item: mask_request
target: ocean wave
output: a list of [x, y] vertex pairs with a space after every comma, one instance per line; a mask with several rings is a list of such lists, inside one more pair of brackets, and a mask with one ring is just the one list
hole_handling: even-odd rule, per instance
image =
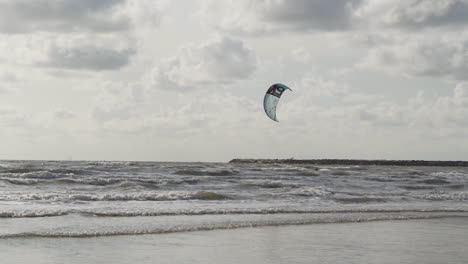
[[116, 178], [60, 178], [62, 179], [58, 179], [53, 183], [66, 184], [79, 184], [88, 185], [103, 186], [112, 185], [120, 183], [125, 180], [117, 178]]
[[265, 188], [273, 188], [271, 189], [280, 188], [296, 188], [300, 186], [297, 184], [284, 182], [282, 181], [275, 181], [267, 180], [265, 181], [249, 181], [243, 184], [243, 185], [247, 186]]
[[425, 184], [438, 185], [447, 184], [451, 182], [444, 179], [437, 178], [435, 179], [429, 179], [421, 180], [420, 182]]
[[150, 189], [161, 188], [159, 187], [170, 185], [189, 185], [196, 184], [202, 181], [200, 180], [202, 179], [185, 178], [181, 179], [147, 179], [143, 178], [139, 179], [138, 178], [134, 179], [127, 179], [123, 180], [113, 187], [119, 188], [119, 187], [123, 188], [142, 187]]
[[285, 175], [306, 176], [315, 176], [319, 175], [318, 170], [319, 172], [319, 168], [311, 166], [307, 166], [305, 167], [274, 167], [262, 168], [263, 173], [264, 172], [278, 174]]
[[352, 204], [359, 203], [378, 203], [387, 202], [388, 200], [384, 198], [380, 197], [375, 197], [364, 196], [360, 197], [335, 197], [331, 198], [331, 199], [340, 203], [346, 203], [344, 204], [354, 203]]
[[21, 174], [30, 173], [38, 172], [42, 172], [46, 171], [42, 168], [9, 168], [4, 170], [3, 169], [2, 173]]
[[2, 177], [0, 180], [14, 185], [26, 185], [49, 184], [75, 184], [94, 185], [99, 186], [112, 185], [123, 181], [119, 179], [99, 178], [58, 178], [46, 177], [38, 178], [40, 177], [30, 178]]
[[433, 191], [435, 192], [425, 193], [418, 193], [410, 195], [415, 198], [433, 201], [467, 201], [468, 199], [468, 192], [453, 192]]
[[183, 170], [179, 170], [175, 172], [174, 173], [174, 174], [181, 175], [203, 176], [230, 176], [239, 174], [239, 171], [235, 170], [230, 170], [226, 169], [222, 170], [202, 170], [190, 169], [187, 169]]
[[10, 184], [17, 185], [34, 185], [40, 182], [36, 179], [28, 179], [16, 178], [12, 178], [2, 177], [4, 178], [0, 178], [0, 181], [3, 181]]
[[390, 178], [374, 177], [369, 177], [365, 178], [365, 180], [379, 182], [395, 182], [396, 180]]
[[304, 170], [306, 171], [300, 171], [295, 174], [298, 176], [320, 176], [320, 174], [316, 171], [310, 171]]
[[401, 185], [400, 188], [407, 190], [432, 190], [437, 188], [435, 186], [421, 185]]
[[337, 213], [341, 214], [352, 213], [360, 213], [364, 214], [377, 213], [468, 213], [468, 210], [456, 209], [446, 209], [442, 210], [440, 209], [436, 210], [432, 209], [428, 210], [424, 209], [419, 210], [409, 209], [402, 209], [398, 210], [394, 209], [337, 209], [331, 210], [309, 209], [298, 209], [276, 208], [260, 208], [256, 209], [252, 208], [248, 208], [244, 209], [203, 209], [183, 210], [161, 211], [147, 211], [143, 210], [137, 211], [98, 211], [100, 210], [91, 211], [87, 210], [76, 212], [84, 215], [100, 217], [128, 217], [151, 216], [170, 216], [185, 215], [189, 216], [206, 215], [259, 215], [294, 214], [333, 214]]
[[468, 185], [464, 184], [451, 184], [453, 185], [448, 185], [444, 187], [455, 190], [460, 190], [468, 188]]
[[71, 177], [56, 178], [46, 177], [41, 178], [37, 177], [32, 178], [12, 177], [1, 177], [0, 180], [13, 185], [36, 185], [40, 184], [55, 185], [59, 185], [64, 184], [69, 185], [73, 184], [80, 185], [103, 186], [110, 186], [116, 188], [124, 188], [141, 187], [151, 189], [159, 188], [160, 186], [169, 185], [198, 184], [202, 179], [188, 178], [164, 179], [136, 178], [124, 177]]
[[365, 171], [369, 170], [369, 167], [365, 166], [351, 166], [353, 167], [349, 167], [346, 169], [353, 171]]
[[71, 211], [63, 210], [30, 210], [20, 211], [17, 210], [13, 211], [0, 211], [0, 218], [27, 218], [46, 217], [63, 216], [69, 214], [70, 212]]
[[[34, 181], [27, 181], [27, 179], [39, 179], [37, 180], [45, 179], [43, 180], [54, 179], [67, 178], [76, 176], [91, 175], [94, 173], [89, 171], [78, 169], [62, 169], [58, 168], [52, 169], [30, 169], [28, 168], [24, 169], [20, 168], [18, 169], [12, 169], [5, 171], [1, 172], [2, 176], [2, 180], [10, 181], [10, 183], [17, 184], [34, 184]], [[23, 183], [20, 181], [24, 179]]]
[[[297, 225], [323, 224], [342, 223], [370, 222], [377, 221], [402, 220], [423, 219], [433, 219], [447, 217], [451, 216], [436, 214], [393, 214], [363, 215], [359, 215], [332, 217], [312, 217], [312, 219], [298, 219], [276, 220], [263, 220], [239, 222], [229, 222], [199, 225], [184, 225], [168, 227], [160, 227], [141, 229], [136, 228], [132, 229], [114, 230], [92, 230], [63, 232], [59, 231], [33, 232], [27, 232], [7, 234], [0, 234], [0, 239], [23, 238], [79, 238], [94, 237], [117, 236], [161, 234], [185, 232], [244, 228], [274, 226]], [[468, 217], [465, 215], [452, 215], [452, 217]]]
[[82, 165], [89, 166], [120, 166], [122, 167], [138, 165], [139, 164], [138, 162], [126, 161], [88, 161], [90, 162], [86, 162]]
[[323, 197], [328, 196], [334, 193], [334, 192], [329, 189], [325, 187], [321, 186], [314, 187], [306, 186], [307, 187], [303, 187], [295, 189], [294, 189], [288, 192], [286, 192], [286, 194], [298, 196], [309, 197]]
[[107, 193], [103, 194], [85, 193], [30, 193], [8, 194], [0, 195], [0, 200], [7, 201], [17, 201], [19, 200], [24, 201], [31, 200], [35, 201], [39, 200], [56, 201], [161, 201], [184, 200], [220, 200], [229, 199], [227, 196], [213, 192], [206, 191], [190, 192], [175, 191], [171, 192], [151, 192], [129, 193]]
[[88, 171], [125, 171], [137, 169], [146, 168], [159, 167], [160, 165], [159, 163], [141, 162], [129, 162], [107, 161], [103, 161], [101, 162], [88, 162], [82, 163], [80, 164], [83, 170]]
[[52, 169], [48, 170], [48, 172], [56, 174], [67, 175], [91, 175], [95, 172], [89, 170], [77, 169], [70, 169], [62, 168], [58, 168], [56, 169]]
[[348, 171], [344, 170], [335, 170], [337, 171], [333, 171], [331, 174], [331, 175], [336, 176], [347, 176], [352, 174]]
[[342, 214], [357, 213], [364, 214], [387, 213], [468, 213], [468, 210], [460, 209], [423, 209], [419, 210], [411, 209], [364, 209], [360, 208], [356, 209], [335, 209], [331, 210], [311, 209], [269, 208], [236, 208], [226, 209], [218, 208], [216, 209], [194, 209], [172, 210], [103, 210], [99, 209], [91, 210], [87, 209], [39, 210], [24, 210], [0, 211], [0, 218], [25, 218], [48, 217], [57, 217], [75, 214], [91, 217], [140, 217], [163, 216], [177, 216], [182, 215], [189, 216], [212, 215], [262, 215], [293, 214]]
[[424, 176], [427, 174], [423, 171], [416, 170], [418, 171], [411, 171], [407, 172], [407, 175], [412, 176]]
[[48, 171], [38, 171], [36, 172], [31, 172], [14, 175], [14, 177], [28, 179], [53, 179], [65, 177], [69, 177], [69, 175], [52, 173]]

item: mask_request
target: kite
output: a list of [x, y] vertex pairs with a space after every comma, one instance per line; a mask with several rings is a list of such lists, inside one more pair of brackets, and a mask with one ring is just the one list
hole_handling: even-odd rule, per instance
[[277, 118], [276, 117], [276, 111], [277, 105], [281, 96], [284, 91], [288, 89], [292, 91], [290, 88], [285, 85], [277, 83], [278, 84], [273, 84], [267, 91], [264, 98], [264, 109], [267, 116], [271, 119], [277, 122], [278, 122]]

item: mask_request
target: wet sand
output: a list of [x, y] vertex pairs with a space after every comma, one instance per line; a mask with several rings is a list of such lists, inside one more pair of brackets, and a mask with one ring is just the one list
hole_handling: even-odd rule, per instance
[[341, 263], [458, 263], [464, 263], [468, 257], [468, 217], [453, 217], [433, 219], [324, 224], [248, 228], [174, 233], [170, 234], [103, 237], [89, 238], [13, 238], [0, 240], [0, 258], [2, 264], [21, 263], [47, 264], [54, 263], [112, 263], [116, 264], [125, 263], [218, 263]]

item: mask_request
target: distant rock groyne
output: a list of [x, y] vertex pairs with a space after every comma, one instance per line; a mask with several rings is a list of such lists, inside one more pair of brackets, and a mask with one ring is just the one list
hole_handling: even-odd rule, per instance
[[438, 161], [416, 160], [369, 160], [347, 159], [233, 159], [228, 163], [246, 163], [269, 164], [299, 164], [322, 165], [379, 165], [386, 166], [384, 165], [403, 166], [434, 166], [457, 167], [468, 167], [468, 161]]

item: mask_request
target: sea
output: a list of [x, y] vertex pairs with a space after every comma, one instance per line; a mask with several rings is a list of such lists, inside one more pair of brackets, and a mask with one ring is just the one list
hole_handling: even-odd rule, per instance
[[59, 161], [0, 161], [0, 247], [15, 248], [13, 241], [28, 241], [36, 239], [68, 239], [128, 237], [136, 238], [151, 235], [161, 238], [168, 234], [206, 233], [215, 230], [252, 230], [258, 228], [292, 227], [326, 225], [329, 230], [332, 224], [372, 223], [383, 221], [436, 221], [448, 218], [463, 222], [466, 231], [468, 216], [468, 167], [358, 166], [318, 165], [180, 162]]
[[76, 237], [148, 234], [270, 225], [281, 225], [384, 220], [389, 219], [434, 218], [446, 216], [468, 216], [468, 168], [447, 167], [347, 166], [329, 166], [265, 164], [196, 163], [77, 161], [1, 161], [0, 169], [0, 238], [15, 237]]

